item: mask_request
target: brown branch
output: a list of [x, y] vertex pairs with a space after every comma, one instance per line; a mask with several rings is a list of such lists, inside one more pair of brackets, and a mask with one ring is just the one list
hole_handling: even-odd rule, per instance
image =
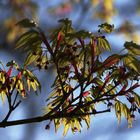
[[7, 95], [8, 104], [9, 106], [9, 110], [7, 114], [3, 120], [2, 122], [6, 122], [9, 118], [12, 112], [18, 107], [21, 102], [22, 101], [20, 101], [16, 103], [17, 98], [18, 94], [18, 92], [17, 92], [13, 102], [13, 103], [12, 105], [11, 96], [14, 90], [13, 89], [11, 93], [7, 93], [6, 95]]
[[110, 109], [108, 109], [106, 110], [98, 111], [94, 112], [84, 113], [80, 114], [82, 113], [77, 113], [75, 114], [71, 113], [63, 114], [62, 111], [59, 115], [59, 113], [52, 115], [48, 116], [44, 115], [45, 116], [40, 116], [32, 118], [19, 120], [10, 121], [0, 122], [0, 128], [4, 127], [3, 128], [10, 126], [20, 125], [32, 123], [36, 123], [48, 120], [63, 118], [69, 118], [76, 117], [80, 117], [88, 115], [92, 115], [99, 114], [107, 112], [110, 112]]
[[[83, 66], [82, 76], [85, 77], [86, 63], [86, 56], [87, 58], [85, 50], [85, 44], [83, 40], [79, 38], [79, 40], [84, 51], [84, 55]], [[79, 107], [82, 103], [83, 96], [84, 88], [84, 84], [81, 84], [80, 88], [81, 88], [80, 94], [79, 97]], [[80, 82], [80, 81], [79, 80], [79, 82]]]
[[[63, 83], [60, 72], [59, 68], [58, 63], [55, 56], [55, 51], [54, 53], [44, 33], [41, 29], [41, 28], [38, 27], [38, 29], [42, 38], [42, 40], [46, 46], [46, 47], [48, 50], [53, 59], [54, 63], [55, 64], [58, 76], [58, 79], [59, 77], [61, 87], [64, 94], [65, 96], [65, 92]], [[53, 110], [48, 113], [50, 114], [55, 110]], [[59, 108], [59, 107], [60, 106], [56, 107]], [[65, 99], [67, 98], [66, 96]], [[62, 101], [61, 104], [63, 103]]]
[[40, 33], [42, 40], [46, 46], [48, 50], [52, 57], [54, 57], [54, 54], [48, 41], [44, 33], [41, 28], [38, 27], [38, 29]]

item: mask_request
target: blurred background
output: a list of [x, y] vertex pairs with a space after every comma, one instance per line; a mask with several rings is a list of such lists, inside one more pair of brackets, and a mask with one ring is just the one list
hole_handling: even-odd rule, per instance
[[[114, 24], [115, 28], [114, 32], [106, 36], [112, 47], [113, 52], [117, 53], [121, 50], [125, 41], [130, 41], [132, 40], [137, 43], [140, 43], [140, 0], [73, 0], [0, 0], [0, 60], [5, 64], [12, 59], [17, 61], [20, 64], [22, 64], [24, 60], [25, 54], [23, 54], [18, 50], [14, 50], [14, 44], [17, 38], [22, 34], [23, 30], [15, 25], [18, 21], [24, 18], [32, 19], [38, 23], [41, 28], [45, 31], [46, 35], [50, 35], [48, 34], [59, 25], [58, 20], [62, 18], [68, 18], [72, 20], [74, 28], [78, 30], [83, 29], [88, 30], [92, 32], [97, 32], [98, 26], [100, 24], [107, 22], [111, 24]], [[75, 133], [73, 136], [70, 132], [64, 139], [65, 140], [77, 139], [75, 140], [82, 140], [86, 139], [91, 140], [112, 140], [112, 139], [116, 140], [120, 139], [131, 140], [137, 140], [140, 136], [139, 129], [140, 131], [140, 115], [137, 115], [136, 120], [133, 124], [133, 128], [128, 129], [126, 120], [122, 120], [121, 124], [119, 126], [117, 123], [114, 112], [112, 113], [108, 113], [95, 116], [92, 117], [92, 121], [91, 128], [89, 129], [83, 127], [83, 131], [80, 133]], [[59, 130], [57, 134], [55, 134], [53, 124], [49, 130], [45, 130], [45, 126], [48, 122], [47, 121], [39, 124], [34, 124], [18, 126], [15, 126], [7, 128], [0, 128], [0, 140], [11, 140], [58, 140], [62, 139], [62, 129]], [[39, 96], [32, 94], [26, 99], [23, 102], [20, 106], [12, 115], [10, 119], [15, 119], [31, 117], [35, 116], [43, 112], [43, 108], [46, 104], [44, 99], [47, 97], [51, 89], [50, 88], [54, 78], [55, 72], [51, 66], [47, 72], [42, 70], [39, 74], [39, 78], [42, 84], [43, 89]], [[4, 105], [0, 103], [0, 119], [1, 121], [8, 109], [6, 103]]]

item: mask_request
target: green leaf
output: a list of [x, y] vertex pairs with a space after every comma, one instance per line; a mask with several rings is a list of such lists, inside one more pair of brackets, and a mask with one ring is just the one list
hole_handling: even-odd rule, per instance
[[27, 84], [28, 91], [30, 91], [31, 85], [31, 83], [29, 79], [28, 78], [26, 82]]
[[55, 131], [56, 132], [57, 132], [61, 124], [60, 121], [60, 119], [54, 119]]
[[97, 49], [100, 49], [96, 51], [98, 52], [102, 52], [102, 50], [112, 51], [111, 50], [111, 48], [109, 43], [106, 39], [102, 37], [98, 37], [97, 40]]
[[62, 24], [71, 26], [72, 25], [72, 21], [67, 18], [63, 19], [61, 19], [57, 22], [63, 23]]
[[37, 90], [35, 82], [31, 82], [32, 89], [35, 91]]
[[140, 106], [140, 96], [136, 93], [133, 91], [132, 92], [134, 96], [135, 100], [135, 101], [138, 106], [139, 108]]
[[85, 97], [85, 102], [90, 102], [94, 100], [90, 97]]
[[36, 48], [40, 47], [42, 42], [38, 32], [34, 30], [31, 30], [27, 32], [20, 36], [16, 43], [15, 49], [16, 47], [16, 49], [21, 48], [24, 50], [34, 50], [34, 52]]
[[101, 86], [99, 87], [103, 86], [104, 82], [100, 79], [96, 77], [95, 79], [95, 83], [99, 86]]
[[87, 128], [91, 127], [90, 126], [90, 115], [86, 115], [84, 118], [85, 121], [87, 125]]
[[140, 45], [138, 45], [135, 43], [131, 41], [132, 42], [125, 42], [124, 46], [128, 51], [129, 54], [136, 55], [140, 55]]
[[50, 105], [54, 107], [58, 105], [62, 99], [63, 96], [58, 96], [55, 100], [51, 101], [48, 105]]
[[126, 66], [133, 70], [139, 74], [140, 74], [140, 61], [138, 60], [133, 56], [129, 54], [127, 56], [126, 54], [123, 58], [123, 59], [125, 66]]
[[63, 19], [60, 19], [59, 21], [61, 24], [61, 31], [66, 35], [69, 33], [73, 32], [72, 23], [72, 21], [67, 18]]
[[[41, 92], [41, 85], [38, 79], [37, 80], [37, 76], [36, 78], [35, 75], [30, 71], [26, 69], [25, 71], [24, 69], [24, 74], [27, 79], [27, 83], [28, 87], [32, 86], [33, 90], [36, 91], [37, 86], [38, 88]], [[28, 82], [28, 80], [29, 80], [29, 81]]]
[[81, 130], [81, 126], [79, 120], [76, 119], [75, 121], [75, 125], [78, 131], [80, 132]]
[[80, 30], [80, 31], [72, 33], [68, 33], [67, 35], [68, 37], [72, 37], [75, 38], [73, 37], [78, 38], [82, 38], [83, 39], [88, 38], [93, 36], [94, 35], [90, 32], [85, 30]]
[[[116, 93], [116, 89], [112, 87], [115, 87], [111, 84], [108, 84], [106, 87], [107, 91], [110, 91], [109, 94], [112, 95]], [[112, 89], [111, 91], [109, 90]]]
[[117, 101], [115, 103], [115, 110], [118, 121], [119, 124], [121, 120], [121, 115], [123, 114], [127, 120], [128, 122], [128, 127], [131, 127], [132, 126], [132, 122], [130, 110], [128, 109], [127, 105], [122, 103], [123, 102]]
[[77, 119], [72, 119], [71, 122], [71, 129], [72, 133], [75, 133], [75, 129], [74, 131], [75, 127], [75, 120]]
[[114, 25], [108, 24], [109, 23], [104, 23], [98, 26], [99, 28], [99, 33], [100, 31], [101, 30], [102, 30], [107, 33], [111, 33], [114, 29]]
[[70, 127], [70, 123], [65, 119], [63, 119], [64, 128], [63, 135], [63, 136], [67, 136], [66, 135]]
[[2, 91], [0, 94], [1, 96], [2, 102], [4, 105], [5, 102], [6, 92]]
[[121, 120], [121, 105], [119, 101], [116, 101], [115, 104], [115, 111], [118, 121], [119, 124]]
[[12, 66], [16, 68], [17, 70], [19, 68], [18, 64], [13, 60], [12, 60], [6, 64], [7, 67]]
[[56, 91], [58, 90], [53, 90], [53, 92], [47, 97], [46, 102], [47, 102], [51, 99], [57, 98], [57, 97], [61, 95], [62, 96], [59, 92]]
[[128, 128], [131, 128], [132, 126], [132, 122], [133, 120], [130, 115], [127, 120], [128, 122]]
[[22, 20], [17, 23], [16, 25], [18, 25], [22, 27], [27, 28], [36, 27], [38, 25], [32, 20], [30, 20], [26, 18]]
[[29, 53], [24, 63], [24, 65], [25, 67], [31, 64], [35, 61], [36, 61], [39, 56], [37, 55], [32, 54], [34, 53]]
[[33, 76], [35, 77], [33, 77], [35, 85], [38, 87], [39, 91], [41, 91], [41, 85], [37, 77]]
[[[0, 86], [2, 86], [3, 83], [4, 84], [6, 80], [5, 76], [3, 72], [0, 72], [0, 81], [2, 84], [1, 83]], [[0, 87], [0, 88], [1, 88], [1, 87]]]
[[14, 60], [11, 61], [6, 64], [7, 68], [9, 66], [14, 66], [12, 65], [16, 64]]
[[130, 113], [128, 107], [127, 108], [126, 104], [122, 104], [121, 109], [121, 110], [125, 117], [127, 119]]

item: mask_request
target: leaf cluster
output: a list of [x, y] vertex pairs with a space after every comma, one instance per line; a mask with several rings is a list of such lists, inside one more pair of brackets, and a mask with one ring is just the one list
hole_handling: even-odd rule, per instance
[[[24, 97], [22, 92], [26, 86], [29, 92], [31, 86], [36, 93], [37, 88], [41, 89], [39, 82], [32, 72], [27, 69], [29, 66], [38, 68], [39, 70], [44, 69], [46, 70], [52, 64], [56, 70], [56, 77], [52, 86], [52, 92], [46, 101], [48, 103], [44, 109], [44, 114], [40, 121], [47, 120], [50, 116], [50, 121], [54, 123], [56, 132], [61, 125], [64, 124], [64, 130], [63, 135], [65, 136], [70, 128], [73, 133], [81, 131], [84, 121], [89, 129], [90, 125], [90, 121], [91, 115], [95, 115], [101, 113], [109, 112], [113, 109], [115, 109], [117, 119], [119, 123], [123, 113], [128, 122], [128, 126], [131, 126], [135, 116], [135, 112], [140, 110], [140, 96], [134, 90], [139, 87], [140, 66], [139, 55], [139, 45], [132, 42], [127, 42], [124, 44], [125, 52], [113, 54], [104, 59], [102, 58], [104, 51], [111, 51], [111, 46], [109, 42], [103, 34], [104, 32], [111, 33], [113, 30], [114, 26], [107, 23], [99, 25], [99, 32], [96, 36], [95, 34], [84, 30], [76, 31], [72, 26], [72, 22], [68, 19], [63, 19], [59, 21], [60, 25], [58, 29], [54, 31], [49, 35], [45, 34], [38, 25], [28, 19], [25, 19], [16, 24], [28, 29], [17, 41], [16, 48], [21, 49], [28, 54], [24, 63], [24, 68], [19, 68], [14, 62], [7, 64], [11, 67], [15, 67], [19, 74], [9, 78], [9, 82], [12, 78], [18, 93]], [[7, 73], [2, 70], [1, 73], [1, 82], [3, 88], [3, 84], [7, 83]], [[4, 90], [4, 94], [8, 94], [8, 91], [13, 91], [13, 85], [10, 85], [10, 88]], [[101, 105], [104, 107], [101, 111], [96, 108]]]

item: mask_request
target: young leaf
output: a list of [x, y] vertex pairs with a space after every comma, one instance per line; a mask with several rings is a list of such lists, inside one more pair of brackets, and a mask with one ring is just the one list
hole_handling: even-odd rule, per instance
[[99, 31], [102, 30], [107, 33], [111, 33], [114, 29], [114, 25], [108, 24], [109, 23], [104, 23], [98, 26], [99, 27]]
[[24, 65], [25, 67], [29, 65], [35, 61], [36, 61], [39, 56], [37, 55], [33, 55], [33, 53], [29, 53], [24, 63]]
[[37, 76], [36, 78], [33, 73], [30, 71], [26, 69], [25, 71], [24, 69], [24, 74], [26, 78], [27, 76], [27, 83], [28, 89], [29, 91], [31, 86], [35, 92], [36, 90], [37, 92], [37, 86], [41, 92], [41, 85], [38, 79], [37, 80]]
[[75, 133], [75, 120], [77, 119], [72, 119], [71, 122], [71, 129], [72, 133]]
[[67, 136], [66, 135], [70, 127], [70, 123], [65, 119], [63, 119], [64, 128], [63, 135], [63, 136]]
[[16, 44], [15, 48], [18, 49], [18, 48], [22, 48], [24, 50], [34, 50], [34, 51], [38, 48], [39, 48], [42, 42], [38, 32], [34, 30], [31, 30], [27, 32], [20, 36], [17, 41]]
[[115, 110], [118, 121], [119, 124], [121, 120], [121, 115], [123, 114], [127, 120], [128, 122], [128, 127], [131, 127], [132, 123], [131, 114], [126, 104], [121, 103], [123, 102], [117, 101], [115, 103]]
[[37, 89], [35, 83], [36, 82], [31, 82], [31, 85], [34, 91], [38, 90]]
[[10, 66], [9, 70], [7, 71], [7, 75], [9, 78], [12, 72], [13, 66]]
[[83, 91], [83, 97], [85, 97], [89, 95], [91, 93], [89, 91], [85, 91], [84, 93]]
[[6, 102], [5, 101], [6, 94], [3, 90], [0, 94], [1, 95], [2, 103]]
[[116, 65], [119, 61], [121, 57], [119, 56], [121, 55], [115, 54], [114, 54], [110, 56], [103, 62], [103, 66], [106, 68], [108, 68], [112, 66], [112, 65]]
[[87, 125], [87, 128], [91, 127], [90, 126], [90, 116], [88, 115], [87, 114], [84, 118], [85, 121]]
[[122, 103], [122, 107], [121, 110], [125, 117], [127, 119], [130, 114], [128, 107], [126, 106], [127, 105]]
[[54, 119], [55, 131], [56, 132], [57, 132], [61, 124], [60, 121], [60, 119]]
[[134, 91], [131, 93], [133, 93], [135, 101], [139, 108], [140, 106], [140, 96], [136, 93]]
[[121, 105], [119, 101], [116, 101], [115, 104], [115, 110], [118, 121], [119, 124], [121, 120], [121, 112], [122, 114], [121, 109]]
[[125, 65], [139, 74], [140, 74], [140, 61], [135, 58], [134, 56], [130, 55], [125, 55], [123, 58], [123, 60]]
[[80, 30], [80, 31], [72, 33], [69, 33], [68, 36], [78, 38], [78, 39], [81, 38], [83, 39], [88, 38], [93, 36], [94, 35], [90, 32], [85, 30]]
[[97, 45], [101, 52], [101, 49], [109, 51], [111, 51], [111, 48], [109, 43], [105, 38], [99, 37], [98, 37], [97, 41]]
[[75, 125], [78, 131], [80, 132], [81, 130], [81, 126], [79, 120], [76, 119], [75, 121]]
[[38, 25], [32, 20], [30, 20], [26, 18], [22, 20], [17, 23], [16, 25], [18, 25], [22, 27], [27, 28], [36, 27]]
[[140, 45], [138, 45], [135, 43], [131, 41], [132, 42], [125, 42], [124, 47], [129, 51], [127, 52], [133, 55], [140, 55]]

